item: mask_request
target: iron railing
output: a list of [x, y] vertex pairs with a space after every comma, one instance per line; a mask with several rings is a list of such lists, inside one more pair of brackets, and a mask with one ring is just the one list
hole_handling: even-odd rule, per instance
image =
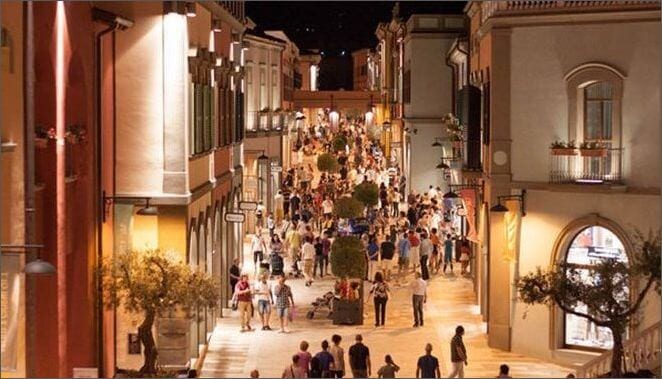
[[550, 149], [550, 183], [583, 183], [596, 184], [608, 182], [609, 183], [622, 183], [622, 167], [623, 149], [610, 148], [593, 150], [565, 149]]

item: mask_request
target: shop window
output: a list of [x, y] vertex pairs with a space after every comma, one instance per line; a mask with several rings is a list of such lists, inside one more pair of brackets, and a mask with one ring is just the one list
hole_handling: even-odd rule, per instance
[[[610, 230], [602, 226], [593, 225], [582, 229], [572, 240], [565, 256], [565, 261], [569, 268], [575, 269], [588, 281], [589, 268], [606, 259], [615, 259], [627, 264], [628, 260], [623, 242]], [[566, 313], [564, 317], [564, 345], [568, 347], [595, 349], [610, 349], [613, 345], [613, 338], [609, 329], [602, 327], [598, 327], [587, 319]], [[579, 303], [574, 309], [583, 313], [587, 311], [586, 306]]]

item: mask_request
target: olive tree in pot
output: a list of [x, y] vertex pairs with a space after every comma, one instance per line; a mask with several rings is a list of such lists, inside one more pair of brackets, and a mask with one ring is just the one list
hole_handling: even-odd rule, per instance
[[378, 204], [379, 196], [379, 189], [377, 184], [365, 181], [355, 187], [352, 195], [355, 199], [359, 201], [366, 207], [370, 208]]
[[331, 146], [333, 151], [336, 152], [345, 151], [347, 144], [348, 146], [348, 141], [346, 137], [343, 135], [337, 135], [333, 140]]
[[338, 169], [338, 162], [336, 158], [331, 154], [327, 153], [323, 153], [318, 156], [317, 161], [317, 167], [319, 171], [330, 173], [335, 173]]
[[203, 271], [196, 270], [184, 262], [174, 253], [166, 253], [159, 250], [133, 251], [120, 253], [105, 261], [100, 270], [106, 306], [111, 307], [123, 306], [126, 311], [144, 315], [142, 323], [138, 328], [138, 336], [144, 348], [144, 363], [137, 374], [145, 378], [157, 374], [157, 360], [158, 354], [153, 333], [153, 326], [157, 317], [172, 316], [194, 318], [196, 309], [215, 309], [219, 302], [219, 286], [213, 278]]
[[[335, 276], [341, 278], [341, 282], [346, 286], [356, 283], [354, 286], [358, 286], [359, 296], [341, 294], [341, 299], [333, 301], [333, 324], [340, 324], [363, 325], [363, 278], [366, 268], [366, 262], [363, 244], [359, 238], [355, 236], [338, 236], [332, 244], [330, 258], [332, 271]], [[342, 288], [341, 291], [354, 293], [354, 288]]]
[[[635, 231], [632, 236], [635, 248], [629, 264], [613, 259], [605, 259], [594, 265], [579, 269], [564, 263], [547, 271], [540, 269], [518, 279], [516, 283], [520, 300], [527, 304], [543, 304], [559, 307], [562, 311], [588, 320], [597, 326], [607, 328], [611, 331], [613, 338], [611, 369], [608, 374], [612, 377], [622, 377], [624, 369], [623, 337], [650, 289], [654, 287], [660, 293], [660, 277], [661, 241], [659, 232], [646, 235]], [[631, 294], [632, 283], [638, 283], [639, 292]], [[579, 304], [585, 305], [586, 311], [578, 309]]]

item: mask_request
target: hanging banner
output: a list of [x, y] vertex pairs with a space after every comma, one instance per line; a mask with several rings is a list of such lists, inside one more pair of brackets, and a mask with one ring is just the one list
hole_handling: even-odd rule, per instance
[[462, 189], [458, 192], [463, 201], [466, 212], [466, 218], [468, 229], [466, 234], [466, 238], [474, 243], [478, 243], [478, 234], [476, 228], [476, 190], [472, 188], [468, 189]]
[[504, 260], [511, 262], [516, 260], [519, 234], [519, 229], [521, 218], [521, 213], [519, 207], [519, 201], [513, 200], [509, 200], [504, 204], [509, 210], [504, 215], [504, 222], [505, 240], [506, 244], [503, 256]]

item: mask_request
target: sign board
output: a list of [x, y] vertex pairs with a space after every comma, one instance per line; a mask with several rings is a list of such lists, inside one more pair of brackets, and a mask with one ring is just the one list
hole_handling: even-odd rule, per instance
[[73, 368], [73, 378], [99, 378], [99, 372], [98, 368]]
[[226, 213], [225, 216], [225, 220], [226, 222], [239, 223], [243, 223], [245, 219], [245, 215], [242, 213]]
[[282, 172], [283, 170], [282, 166], [272, 166], [271, 168], [271, 172], [273, 173]]
[[245, 210], [252, 211], [256, 210], [258, 205], [256, 202], [246, 201], [240, 201], [239, 204], [239, 209], [241, 210]]

